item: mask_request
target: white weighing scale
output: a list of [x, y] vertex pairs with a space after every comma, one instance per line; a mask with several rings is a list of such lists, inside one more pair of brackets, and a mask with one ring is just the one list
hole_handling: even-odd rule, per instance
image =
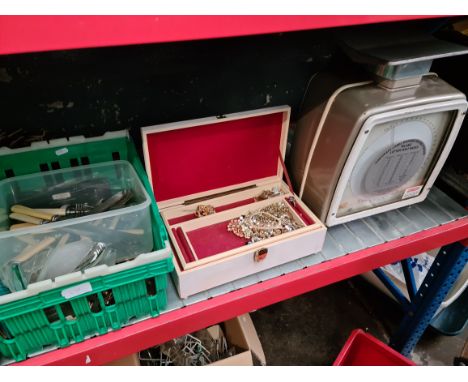
[[332, 226], [422, 201], [426, 198], [450, 151], [460, 129], [467, 110], [467, 103], [465, 95], [429, 71], [434, 59], [468, 53], [467, 47], [436, 39], [431, 36], [391, 28], [391, 34], [387, 29], [381, 33], [359, 29], [354, 32], [347, 31], [343, 41], [344, 49], [353, 60], [365, 66], [372, 75], [372, 80], [353, 82], [348, 75], [324, 73], [315, 76], [309, 84], [304, 103], [304, 109], [296, 128], [291, 154], [291, 172], [300, 196], [327, 226]]

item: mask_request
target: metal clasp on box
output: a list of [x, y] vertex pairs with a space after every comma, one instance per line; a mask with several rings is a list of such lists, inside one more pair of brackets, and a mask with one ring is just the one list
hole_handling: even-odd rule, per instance
[[262, 248], [254, 252], [254, 260], [255, 262], [259, 262], [263, 260], [267, 257], [268, 251], [268, 249], [266, 248]]

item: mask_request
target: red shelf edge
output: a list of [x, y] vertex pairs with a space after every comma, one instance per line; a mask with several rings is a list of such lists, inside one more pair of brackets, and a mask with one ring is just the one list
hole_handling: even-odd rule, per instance
[[138, 44], [159, 43], [252, 35], [297, 31], [364, 24], [442, 17], [441, 16], [363, 15], [348, 16], [315, 15], [306, 16], [0, 16], [0, 55], [61, 50]]
[[130, 354], [213, 324], [218, 323], [242, 314], [322, 287], [354, 276], [425, 251], [468, 238], [468, 216], [459, 220], [388, 242], [272, 279], [164, 314], [158, 317], [140, 322], [117, 331], [41, 355], [13, 365], [101, 365]]

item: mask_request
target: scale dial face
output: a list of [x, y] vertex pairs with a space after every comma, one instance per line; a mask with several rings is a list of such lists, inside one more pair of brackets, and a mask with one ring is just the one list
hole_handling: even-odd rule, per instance
[[340, 217], [413, 197], [418, 196], [427, 180], [439, 155], [441, 146], [450, 130], [454, 115], [454, 111], [442, 111], [398, 119], [368, 127], [365, 133], [367, 136], [358, 159], [353, 167], [340, 203], [336, 216]]

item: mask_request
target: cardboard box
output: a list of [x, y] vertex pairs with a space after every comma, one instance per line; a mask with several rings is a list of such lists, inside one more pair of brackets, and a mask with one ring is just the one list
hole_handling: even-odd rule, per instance
[[220, 360], [209, 365], [210, 366], [254, 366], [253, 357], [255, 357], [261, 365], [266, 365], [266, 361], [264, 352], [253, 323], [249, 314], [245, 314], [224, 322], [225, 335], [229, 344], [246, 350], [231, 357]]
[[112, 361], [104, 366], [140, 366], [139, 356], [138, 353], [134, 353], [126, 357], [116, 360]]
[[[224, 336], [227, 342], [228, 348], [236, 347], [238, 353], [230, 357], [225, 358], [215, 362], [207, 364], [207, 366], [241, 366], [266, 365], [266, 359], [259, 339], [253, 323], [249, 314], [244, 314], [220, 324], [212, 326], [202, 331], [205, 336], [207, 330], [212, 339], [221, 340]], [[128, 360], [124, 359], [112, 362], [110, 365], [120, 365], [139, 364], [138, 357], [138, 353], [135, 358]], [[198, 338], [199, 334], [196, 333], [191, 334]], [[143, 366], [147, 363], [143, 361]]]

